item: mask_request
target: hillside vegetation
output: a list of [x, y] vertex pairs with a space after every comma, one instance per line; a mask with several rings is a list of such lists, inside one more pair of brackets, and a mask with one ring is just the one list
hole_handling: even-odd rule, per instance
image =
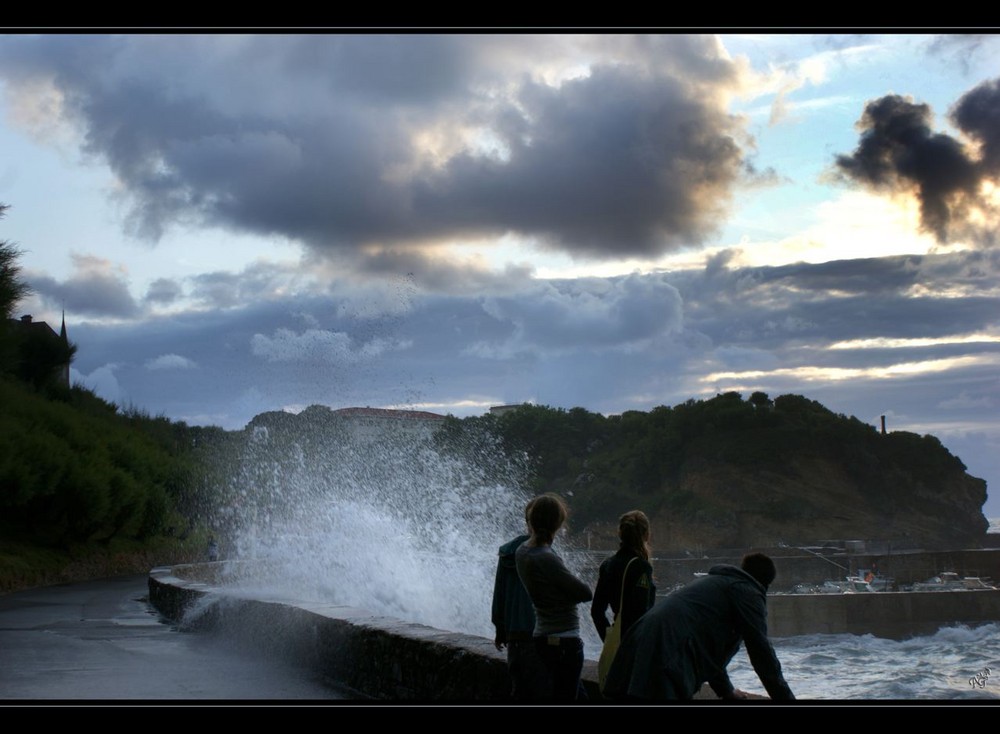
[[199, 521], [198, 499], [191, 494], [202, 471], [192, 449], [193, 438], [203, 430], [133, 411], [122, 411], [83, 388], [39, 390], [11, 378], [0, 378], [0, 526], [0, 590], [91, 576], [148, 571], [150, 564], [180, 561], [203, 553], [207, 535]]
[[584, 410], [525, 405], [504, 414], [449, 420], [439, 440], [459, 452], [472, 435], [485, 431], [499, 436], [509, 452], [524, 452], [532, 465], [532, 491], [558, 491], [570, 500], [574, 530], [613, 540], [616, 517], [636, 507], [650, 514], [657, 548], [745, 547], [749, 545], [812, 544], [825, 539], [884, 539], [899, 547], [947, 548], [980, 546], [988, 524], [981, 511], [986, 498], [986, 481], [967, 475], [965, 465], [933, 436], [897, 431], [884, 434], [855, 418], [835, 414], [819, 403], [795, 394], [771, 398], [758, 392], [746, 400], [735, 392], [710, 399], [607, 417]]

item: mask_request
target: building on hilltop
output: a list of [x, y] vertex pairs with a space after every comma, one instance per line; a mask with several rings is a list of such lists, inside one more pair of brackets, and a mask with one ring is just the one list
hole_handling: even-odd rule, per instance
[[[19, 319], [10, 319], [12, 330], [21, 337], [21, 362], [27, 365], [44, 366], [54, 361], [54, 377], [56, 382], [68, 388], [70, 384], [70, 366], [73, 350], [68, 340], [65, 318], [65, 312], [63, 312], [60, 332], [58, 333], [44, 321], [34, 321], [32, 315], [26, 314]], [[22, 377], [31, 377], [32, 381], [41, 382], [44, 376], [38, 375], [22, 375]]]

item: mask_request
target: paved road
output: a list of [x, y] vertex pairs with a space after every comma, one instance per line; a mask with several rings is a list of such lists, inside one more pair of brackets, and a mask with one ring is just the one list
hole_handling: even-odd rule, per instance
[[183, 632], [163, 621], [147, 601], [147, 576], [134, 576], [100, 581], [63, 585], [0, 595], [0, 703], [26, 700], [189, 701], [221, 700], [325, 701], [349, 698], [346, 694], [308, 670], [295, 668], [285, 661], [266, 660], [259, 654], [240, 650], [205, 632]]

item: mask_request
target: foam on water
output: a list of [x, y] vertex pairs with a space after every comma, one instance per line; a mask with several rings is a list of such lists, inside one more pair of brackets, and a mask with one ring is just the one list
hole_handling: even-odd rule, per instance
[[[897, 641], [866, 635], [810, 635], [773, 640], [774, 646], [789, 684], [798, 698], [831, 700], [1000, 699], [1000, 623], [971, 627], [962, 626], [943, 628], [934, 634]], [[730, 666], [731, 679], [738, 688], [759, 693], [765, 693], [742, 649]], [[987, 668], [992, 672], [981, 684], [970, 685], [970, 680]]]

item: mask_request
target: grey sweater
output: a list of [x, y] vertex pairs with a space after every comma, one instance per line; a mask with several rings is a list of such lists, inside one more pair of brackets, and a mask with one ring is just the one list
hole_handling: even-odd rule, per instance
[[588, 585], [573, 575], [550, 546], [530, 547], [527, 542], [518, 547], [515, 556], [518, 574], [532, 601], [536, 617], [534, 637], [569, 633], [578, 636], [580, 627], [577, 605], [592, 600], [592, 594]]

